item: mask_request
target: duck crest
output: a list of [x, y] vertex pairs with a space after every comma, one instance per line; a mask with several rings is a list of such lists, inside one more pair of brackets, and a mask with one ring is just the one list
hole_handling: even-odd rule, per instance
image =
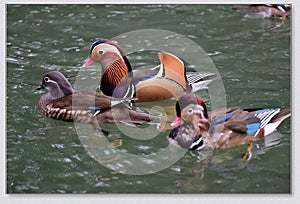
[[97, 40], [91, 45], [90, 50], [90, 54], [92, 54], [93, 49], [98, 45], [104, 43], [108, 41], [107, 39], [99, 39]]

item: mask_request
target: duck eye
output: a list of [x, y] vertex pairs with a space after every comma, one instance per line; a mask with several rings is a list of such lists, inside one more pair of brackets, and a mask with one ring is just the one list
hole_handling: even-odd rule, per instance
[[98, 53], [99, 54], [101, 55], [105, 53], [104, 52], [103, 50], [99, 50]]
[[193, 113], [193, 109], [188, 109], [187, 112], [188, 114], [192, 114]]
[[51, 81], [50, 80], [49, 77], [44, 77], [44, 81], [47, 82]]

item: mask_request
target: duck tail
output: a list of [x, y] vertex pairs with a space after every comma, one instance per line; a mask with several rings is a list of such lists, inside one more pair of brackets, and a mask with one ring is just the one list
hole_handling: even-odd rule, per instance
[[228, 75], [228, 73], [224, 73], [218, 74], [218, 73], [200, 72], [190, 72], [192, 73], [187, 73], [186, 76], [188, 82], [188, 86], [191, 87], [191, 92], [196, 92], [203, 89], [207, 89], [209, 84], [213, 81], [217, 79], [219, 79], [227, 75]]
[[289, 117], [291, 116], [291, 112], [290, 108], [286, 108], [282, 110], [271, 119], [270, 123], [277, 123], [279, 122], [278, 126], [283, 120], [284, 120]]
[[265, 127], [264, 130], [264, 135], [267, 135], [271, 133], [276, 130], [277, 127], [287, 118], [291, 115], [291, 113], [290, 108], [285, 108], [287, 109], [284, 109], [277, 113], [270, 121]]
[[183, 61], [174, 55], [164, 52], [158, 54], [160, 61], [161, 65], [163, 68], [164, 73], [160, 74], [164, 77], [176, 82], [189, 92], [195, 92], [201, 89], [205, 89], [212, 81], [223, 77], [227, 75], [229, 73], [216, 74], [218, 73], [198, 72], [192, 72], [187, 74], [184, 65]]
[[[278, 126], [287, 118], [290, 117], [291, 113], [291, 112], [290, 108], [287, 108], [282, 110], [278, 109], [264, 109], [269, 111], [260, 110], [262, 111], [257, 111], [255, 112], [259, 114], [255, 114], [261, 121], [262, 122], [261, 127], [263, 130], [263, 136], [265, 136], [275, 131]], [[260, 118], [260, 114], [262, 114], [263, 118]], [[274, 113], [271, 113], [272, 112]]]
[[188, 87], [185, 73], [185, 69], [184, 64], [181, 59], [180, 59], [174, 55], [164, 52], [163, 53], [159, 53], [158, 55], [161, 65], [163, 65], [164, 69], [164, 77], [174, 81], [180, 85], [185, 89], [189, 88]]

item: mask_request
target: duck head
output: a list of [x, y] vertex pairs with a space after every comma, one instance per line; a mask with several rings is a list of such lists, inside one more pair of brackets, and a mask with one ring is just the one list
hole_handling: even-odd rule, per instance
[[124, 52], [120, 46], [114, 41], [105, 39], [99, 39], [92, 44], [90, 48], [90, 53], [88, 60], [84, 63], [83, 68], [87, 67], [97, 62], [101, 64], [101, 65], [104, 70], [110, 67], [115, 61], [120, 60], [124, 63], [128, 71], [129, 74], [132, 70], [131, 66]]
[[208, 119], [207, 107], [201, 97], [197, 96], [193, 94], [186, 94], [182, 96], [181, 96], [177, 102], [176, 103], [176, 113], [177, 117], [171, 124], [171, 126], [179, 126], [184, 121], [190, 122], [195, 116], [195, 115], [199, 117], [201, 119]]
[[52, 71], [43, 76], [42, 83], [35, 89], [37, 90], [46, 89], [50, 92], [47, 93], [47, 96], [49, 100], [53, 100], [72, 94], [74, 91], [71, 85], [64, 75], [61, 73], [57, 71]]
[[88, 59], [82, 67], [86, 67], [94, 63], [100, 63], [102, 67], [102, 71], [100, 89], [105, 95], [119, 97], [123, 97], [127, 91], [128, 85], [128, 77], [132, 77], [132, 71], [131, 66], [128, 60], [120, 46], [116, 42], [109, 40], [102, 39], [95, 41], [92, 45], [90, 49], [90, 54]]
[[179, 115], [175, 121], [170, 125], [177, 126], [171, 132], [169, 136], [170, 142], [175, 140], [178, 145], [184, 148], [191, 150], [202, 150], [205, 146], [205, 140], [209, 134], [208, 132], [210, 125], [210, 123], [205, 116], [207, 114], [205, 110], [206, 108], [204, 102], [204, 106], [199, 104], [199, 99], [203, 102], [200, 96], [198, 100], [197, 97], [192, 95], [188, 95], [182, 97], [177, 101], [176, 106], [177, 115]]
[[200, 105], [194, 104], [190, 104], [181, 111], [181, 116], [180, 116], [182, 121], [189, 123], [193, 123], [195, 121], [200, 121], [198, 120], [204, 118], [203, 113], [204, 110], [202, 106]]

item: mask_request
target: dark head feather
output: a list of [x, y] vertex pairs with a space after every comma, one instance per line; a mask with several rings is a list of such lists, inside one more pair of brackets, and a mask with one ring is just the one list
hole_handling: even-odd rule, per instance
[[132, 72], [132, 68], [130, 63], [121, 47], [114, 41], [105, 39], [100, 39], [96, 40], [91, 46], [90, 49], [90, 56], [92, 52], [95, 47], [100, 44], [104, 43], [112, 45], [116, 47], [122, 56], [123, 59], [127, 67], [128, 71], [128, 76], [131, 77], [133, 76]]
[[208, 118], [207, 109], [206, 105], [200, 97], [193, 94], [186, 94], [182, 96], [181, 96], [176, 103], [176, 113], [177, 117], [180, 117], [181, 115], [181, 111], [186, 107], [191, 104], [201, 105], [204, 109], [204, 117], [207, 118]]
[[94, 48], [98, 45], [107, 42], [105, 41], [109, 41], [106, 39], [99, 39], [97, 40], [91, 45], [90, 50], [90, 54], [91, 54]]

